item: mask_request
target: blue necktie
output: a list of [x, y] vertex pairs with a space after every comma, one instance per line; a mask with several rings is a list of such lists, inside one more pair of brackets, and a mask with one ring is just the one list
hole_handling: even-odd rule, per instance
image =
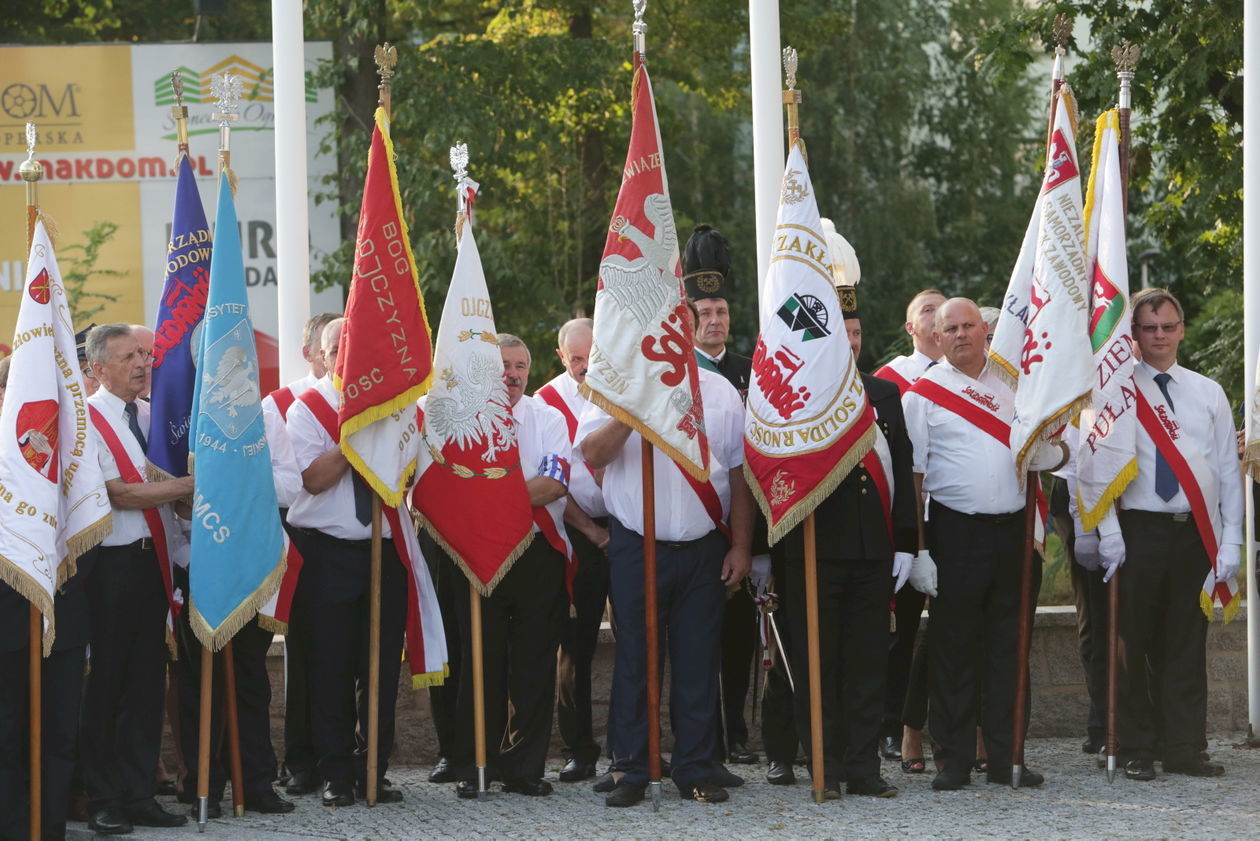
[[356, 519], [363, 525], [371, 524], [371, 505], [372, 491], [366, 482], [352, 467], [350, 471], [352, 480]]
[[138, 423], [138, 408], [134, 402], [125, 404], [125, 413], [128, 419], [128, 427], [134, 436], [140, 444], [142, 451], [147, 452], [147, 441]]
[[[1156, 453], [1155, 489], [1160, 498], [1167, 502], [1177, 495], [1179, 488], [1179, 482], [1174, 472], [1162, 453], [1157, 448]], [[1170, 374], [1165, 372], [1154, 375], [1154, 380], [1158, 385], [1170, 409], [1175, 411], [1175, 406], [1168, 390], [1168, 383], [1171, 378]]]

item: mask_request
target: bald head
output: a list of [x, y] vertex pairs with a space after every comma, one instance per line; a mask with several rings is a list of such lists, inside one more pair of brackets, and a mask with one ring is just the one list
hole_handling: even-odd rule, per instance
[[958, 297], [947, 300], [935, 310], [934, 337], [944, 356], [953, 366], [969, 376], [978, 377], [983, 370], [987, 360], [987, 340], [985, 323], [975, 302], [967, 298]]
[[339, 344], [344, 325], [347, 319], [339, 316], [326, 324], [321, 335], [321, 355], [326, 374], [335, 370]]
[[567, 322], [559, 329], [557, 354], [569, 375], [578, 383], [583, 383], [587, 371], [590, 351], [593, 341], [593, 321], [588, 318], [577, 318]]
[[928, 289], [917, 293], [907, 306], [905, 328], [911, 338], [914, 348], [934, 360], [940, 359], [941, 351], [934, 338], [934, 320], [937, 309], [945, 300], [945, 296], [936, 289]]

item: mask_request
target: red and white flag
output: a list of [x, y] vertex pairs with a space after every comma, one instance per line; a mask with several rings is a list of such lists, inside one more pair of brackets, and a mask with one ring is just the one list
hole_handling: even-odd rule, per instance
[[772, 546], [829, 495], [873, 446], [877, 428], [847, 337], [839, 299], [832, 284], [831, 261], [801, 144], [793, 144], [784, 174], [776, 229], [765, 286], [761, 296], [760, 333], [754, 353], [745, 415], [745, 473], [768, 522]]
[[111, 510], [97, 456], [96, 441], [89, 423], [87, 397], [76, 356], [76, 344], [65, 289], [43, 221], [36, 223], [12, 347], [13, 353], [0, 416], [0, 570], [0, 578], [37, 607], [44, 616], [43, 650], [49, 653], [55, 634], [54, 597], [57, 588], [74, 573], [78, 557], [107, 536], [112, 528]]
[[638, 67], [634, 74], [632, 101], [633, 121], [622, 181], [599, 270], [594, 317], [594, 337], [582, 394], [612, 416], [631, 426], [699, 482], [708, 480], [709, 456], [694, 343], [694, 328], [683, 290], [678, 245], [650, 79], [645, 65]]
[[437, 376], [420, 409], [419, 475], [411, 501], [432, 536], [464, 571], [473, 587], [487, 597], [532, 541], [534, 520], [520, 464], [516, 422], [511, 410], [489, 293], [470, 221], [463, 225], [456, 264], [439, 325], [434, 363]]

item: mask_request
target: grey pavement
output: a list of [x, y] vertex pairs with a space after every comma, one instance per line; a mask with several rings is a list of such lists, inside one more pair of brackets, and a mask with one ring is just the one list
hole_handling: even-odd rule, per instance
[[[1039, 739], [1028, 743], [1027, 766], [1047, 775], [1044, 788], [1015, 790], [979, 780], [960, 792], [936, 793], [929, 788], [932, 774], [904, 775], [897, 763], [884, 762], [883, 775], [901, 789], [899, 797], [883, 800], [849, 795], [840, 801], [813, 804], [803, 772], [794, 787], [770, 786], [764, 782], [765, 765], [731, 767], [749, 782], [732, 791], [729, 802], [714, 806], [682, 801], [667, 779], [659, 813], [647, 802], [628, 809], [608, 809], [587, 784], [556, 783], [559, 760], [551, 762], [548, 777], [557, 787], [552, 797], [534, 798], [497, 792], [482, 800], [457, 800], [452, 786], [426, 783], [427, 768], [390, 768], [389, 777], [407, 796], [402, 804], [324, 809], [315, 795], [299, 798], [296, 812], [283, 816], [248, 815], [211, 821], [202, 837], [207, 841], [250, 841], [432, 839], [560, 839], [567, 841], [675, 838], [720, 841], [739, 839], [1061, 839], [1130, 838], [1213, 839], [1260, 838], [1260, 751], [1246, 747], [1241, 736], [1212, 739], [1209, 752], [1226, 766], [1226, 776], [1209, 780], [1162, 774], [1152, 783], [1130, 782], [1121, 775], [1110, 786], [1093, 759], [1081, 753], [1079, 739]], [[198, 830], [191, 824], [178, 830], [136, 829], [136, 841], [192, 841]]]

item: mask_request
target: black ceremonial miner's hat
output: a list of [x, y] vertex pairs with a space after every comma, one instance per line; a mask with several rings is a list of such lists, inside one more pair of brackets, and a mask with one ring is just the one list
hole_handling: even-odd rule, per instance
[[731, 261], [729, 243], [723, 234], [709, 225], [701, 223], [697, 225], [685, 246], [683, 258], [684, 275], [683, 279], [687, 296], [693, 300], [709, 298], [730, 299], [727, 288]]

